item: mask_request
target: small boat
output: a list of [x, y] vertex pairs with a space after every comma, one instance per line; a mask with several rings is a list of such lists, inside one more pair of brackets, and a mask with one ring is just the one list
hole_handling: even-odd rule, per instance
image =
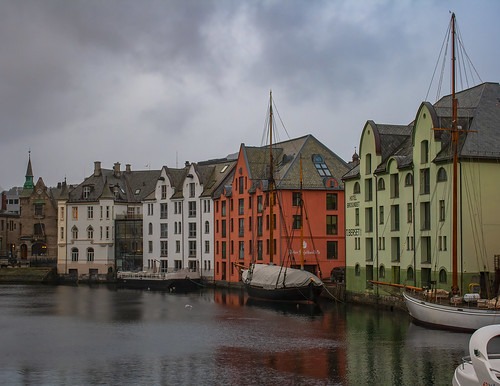
[[500, 385], [500, 354], [488, 354], [487, 350], [489, 341], [500, 335], [500, 324], [494, 324], [479, 329], [471, 336], [469, 344], [469, 356], [462, 359], [462, 363], [455, 370], [452, 382], [453, 386], [465, 386], [486, 385], [491, 386], [496, 385]]
[[242, 271], [242, 279], [249, 296], [253, 298], [280, 301], [291, 301], [298, 302], [303, 301], [316, 302], [318, 299], [323, 289], [323, 282], [315, 275], [305, 270], [274, 265], [264, 264], [253, 264], [250, 268]]
[[194, 291], [202, 287], [200, 274], [197, 272], [192, 272], [188, 270], [180, 270], [175, 272], [163, 273], [137, 272], [118, 272], [117, 277], [118, 286], [124, 288], [151, 290], [156, 290], [174, 292], [180, 293], [185, 292]]

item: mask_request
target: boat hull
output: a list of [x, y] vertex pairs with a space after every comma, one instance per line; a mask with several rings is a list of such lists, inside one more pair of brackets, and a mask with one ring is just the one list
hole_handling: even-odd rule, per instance
[[298, 287], [266, 289], [266, 288], [256, 286], [249, 284], [244, 284], [249, 297], [257, 299], [276, 301], [301, 302], [317, 302], [324, 286], [318, 286], [311, 284], [306, 286]]
[[199, 274], [195, 272], [183, 271], [163, 274], [135, 273], [119, 273], [117, 280], [118, 287], [125, 288], [174, 292], [188, 292], [197, 290], [204, 286], [201, 283], [201, 278]]
[[482, 327], [494, 324], [500, 323], [500, 310], [492, 310], [437, 304], [427, 301], [415, 298], [404, 292], [403, 294], [409, 314], [416, 323], [435, 328], [462, 331], [474, 331]]

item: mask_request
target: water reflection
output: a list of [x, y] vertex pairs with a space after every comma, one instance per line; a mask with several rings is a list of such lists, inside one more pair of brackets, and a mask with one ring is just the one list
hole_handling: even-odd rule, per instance
[[176, 294], [97, 287], [0, 286], [0, 328], [9, 333], [0, 334], [0, 384], [46, 385], [93, 384], [127, 385], [196, 384], [356, 385], [449, 385], [453, 371], [467, 351], [469, 335], [430, 330], [410, 324], [406, 314], [349, 305], [325, 302], [318, 305], [284, 304], [251, 300], [241, 291], [206, 290], [189, 294]]

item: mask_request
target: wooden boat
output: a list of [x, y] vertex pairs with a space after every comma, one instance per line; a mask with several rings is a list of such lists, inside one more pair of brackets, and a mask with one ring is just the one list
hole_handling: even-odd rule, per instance
[[194, 291], [199, 289], [202, 287], [200, 274], [197, 272], [192, 272], [188, 270], [180, 270], [175, 272], [163, 273], [135, 272], [118, 272], [117, 277], [117, 282], [119, 287], [124, 288], [165, 291], [180, 293]]
[[424, 291], [407, 291], [403, 293], [404, 298], [409, 314], [417, 323], [431, 327], [455, 330], [472, 331], [493, 324], [500, 323], [500, 306], [500, 300], [496, 299], [492, 301], [478, 299], [480, 295], [477, 291], [461, 296], [458, 281], [458, 247], [459, 243], [458, 236], [459, 225], [458, 220], [458, 152], [460, 137], [467, 131], [458, 127], [458, 104], [455, 92], [455, 14], [452, 14], [451, 20], [452, 46], [452, 93], [451, 97], [452, 125], [451, 129], [435, 129], [449, 131], [451, 136], [452, 158], [452, 252], [451, 256], [452, 262], [452, 290], [444, 296], [439, 296], [432, 290], [427, 298], [421, 296]]
[[[303, 244], [301, 241], [301, 261], [300, 268], [293, 268], [289, 266], [287, 259], [283, 259], [281, 265], [267, 264], [259, 264], [254, 261], [251, 263], [249, 268], [242, 271], [242, 280], [249, 296], [254, 298], [267, 300], [280, 301], [303, 301], [316, 302], [323, 289], [323, 283], [320, 278], [308, 271], [304, 270], [303, 257]], [[273, 207], [277, 197], [275, 190], [273, 148], [272, 144], [273, 136], [273, 111], [272, 92], [270, 93], [269, 122], [269, 178], [268, 176], [270, 202], [269, 207], [270, 235], [269, 239], [273, 241], [274, 223]], [[273, 243], [269, 243], [270, 255], [270, 261], [273, 261], [274, 252], [275, 254]], [[300, 176], [300, 183], [302, 188], [302, 176]], [[303, 202], [300, 206], [302, 211]]]
[[452, 382], [454, 386], [496, 385], [500, 385], [500, 353], [487, 354], [488, 343], [494, 338], [500, 335], [500, 323], [480, 328], [471, 336], [469, 344], [469, 352], [470, 356], [462, 358], [462, 363], [455, 370]]

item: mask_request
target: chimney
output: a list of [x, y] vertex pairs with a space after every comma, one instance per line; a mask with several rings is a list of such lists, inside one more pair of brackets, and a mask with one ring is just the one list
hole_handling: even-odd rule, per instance
[[101, 162], [99, 161], [95, 161], [94, 164], [94, 176], [96, 177], [101, 176]]
[[113, 171], [115, 177], [120, 177], [120, 164], [121, 163], [117, 162], [114, 164]]
[[130, 164], [126, 164], [126, 172], [129, 173], [131, 172], [131, 165]]

